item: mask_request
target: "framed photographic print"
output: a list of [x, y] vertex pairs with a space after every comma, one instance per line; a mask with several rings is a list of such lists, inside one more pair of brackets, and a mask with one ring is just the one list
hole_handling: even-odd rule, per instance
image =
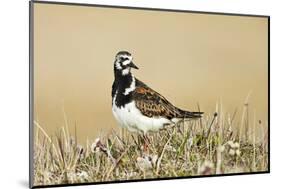
[[35, 188], [76, 185], [127, 182], [217, 176], [269, 173], [270, 169], [269, 128], [269, 39], [270, 20], [269, 16], [191, 11], [68, 3], [41, 1], [30, 1], [30, 187]]

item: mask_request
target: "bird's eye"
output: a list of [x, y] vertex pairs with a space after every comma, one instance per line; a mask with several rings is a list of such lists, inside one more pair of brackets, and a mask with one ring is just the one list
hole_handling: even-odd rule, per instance
[[120, 60], [123, 61], [129, 60], [129, 58], [127, 57], [121, 57]]

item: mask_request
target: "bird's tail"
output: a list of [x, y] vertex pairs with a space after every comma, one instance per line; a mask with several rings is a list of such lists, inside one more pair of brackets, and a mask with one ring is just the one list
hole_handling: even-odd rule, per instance
[[182, 118], [193, 118], [193, 119], [197, 118], [201, 118], [203, 116], [201, 115], [205, 113], [203, 112], [192, 112], [183, 110], [179, 110], [181, 111]]

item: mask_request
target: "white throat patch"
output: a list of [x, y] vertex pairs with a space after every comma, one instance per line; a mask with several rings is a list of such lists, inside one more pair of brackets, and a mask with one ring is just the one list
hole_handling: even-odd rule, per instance
[[127, 69], [122, 70], [122, 75], [126, 75], [129, 74], [130, 70], [130, 68], [125, 68]]

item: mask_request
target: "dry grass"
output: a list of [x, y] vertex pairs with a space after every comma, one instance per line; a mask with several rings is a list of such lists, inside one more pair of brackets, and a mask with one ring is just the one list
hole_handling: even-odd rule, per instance
[[[268, 171], [268, 146], [266, 125], [260, 121], [256, 120], [249, 120], [248, 111], [248, 104], [245, 102], [243, 113], [241, 118], [237, 118], [233, 115], [226, 114], [217, 106], [217, 116], [211, 115], [205, 115], [202, 119], [195, 121], [187, 121], [176, 126], [154, 133], [150, 133], [148, 138], [150, 142], [148, 153], [144, 153], [142, 147], [143, 139], [136, 134], [132, 134], [124, 130], [112, 131], [92, 141], [88, 141], [84, 147], [76, 143], [76, 137], [71, 135], [68, 128], [67, 121], [64, 127], [59, 130], [56, 136], [50, 138], [39, 124], [35, 122], [36, 129], [34, 149], [34, 186], [42, 185], [65, 184], [84, 182], [94, 182], [154, 178], [161, 178], [185, 176], [248, 172]], [[261, 133], [261, 136], [257, 137], [257, 133]]]

